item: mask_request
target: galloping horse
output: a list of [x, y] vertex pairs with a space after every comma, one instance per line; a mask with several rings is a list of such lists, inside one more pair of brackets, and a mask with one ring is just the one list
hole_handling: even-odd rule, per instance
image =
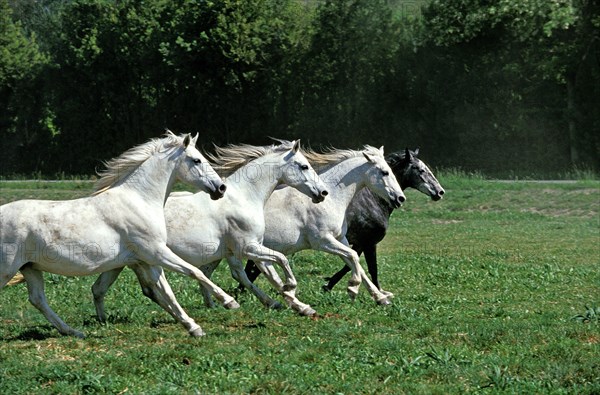
[[[387, 296], [380, 292], [369, 279], [360, 265], [358, 255], [351, 249], [345, 236], [346, 232], [345, 214], [350, 201], [361, 189], [368, 188], [394, 207], [398, 207], [405, 201], [405, 197], [392, 171], [383, 156], [383, 147], [379, 149], [366, 145], [362, 151], [346, 150], [335, 150], [322, 154], [309, 151], [304, 154], [316, 168], [322, 167], [318, 174], [328, 187], [329, 195], [323, 203], [316, 205], [311, 204], [298, 196], [298, 192], [290, 188], [285, 188], [275, 191], [267, 202], [265, 210], [266, 217], [265, 246], [287, 255], [303, 250], [310, 249], [327, 252], [339, 256], [351, 268], [352, 276], [348, 284], [348, 292], [351, 298], [356, 297], [360, 285], [363, 281], [374, 299], [381, 304], [389, 304]], [[256, 261], [258, 267], [281, 292], [285, 289], [277, 273], [269, 262]], [[305, 304], [288, 304], [302, 315], [314, 315], [316, 311]], [[287, 295], [296, 291], [286, 289]]]
[[[373, 194], [367, 189], [363, 189], [355, 197], [350, 204], [346, 216], [348, 227], [346, 236], [353, 249], [360, 255], [364, 253], [368, 271], [374, 284], [382, 293], [393, 296], [393, 294], [382, 289], [379, 283], [376, 253], [376, 246], [385, 236], [393, 208], [384, 200]], [[441, 200], [445, 192], [427, 165], [417, 158], [419, 151], [418, 147], [414, 152], [407, 149], [403, 152], [396, 152], [387, 156], [386, 160], [392, 169], [403, 190], [413, 188], [429, 196], [433, 201]], [[329, 291], [351, 270], [345, 265], [339, 271], [329, 278], [327, 284], [323, 286], [324, 291]], [[252, 282], [256, 275], [247, 275]], [[253, 269], [247, 265], [246, 271]]]
[[[223, 199], [211, 203], [204, 194], [175, 193], [170, 196], [165, 206], [169, 247], [178, 255], [195, 266], [202, 269], [219, 263], [223, 257], [227, 259], [233, 276], [251, 291], [268, 307], [279, 306], [273, 300], [246, 278], [243, 266], [243, 259], [255, 259], [276, 263], [282, 267], [286, 277], [285, 290], [296, 288], [296, 281], [285, 256], [264, 246], [265, 217], [264, 208], [266, 201], [279, 184], [288, 185], [299, 191], [298, 199], [320, 203], [328, 193], [323, 183], [300, 150], [299, 141], [282, 141], [278, 146], [257, 147], [248, 145], [232, 145], [222, 148], [216, 146], [216, 155], [210, 157], [220, 175], [226, 176], [227, 193]], [[98, 318], [104, 320], [104, 297], [108, 289], [117, 278], [122, 268], [101, 274], [92, 289]], [[152, 284], [139, 277], [142, 288], [153, 290], [147, 295], [154, 298], [161, 292]], [[284, 290], [283, 297], [300, 309], [305, 308], [293, 295]], [[212, 299], [207, 299], [207, 304], [212, 307]]]
[[[168, 131], [165, 137], [152, 140], [129, 150], [107, 163], [107, 169], [98, 181], [92, 196], [65, 201], [22, 200], [0, 206], [0, 290], [20, 270], [27, 283], [30, 301], [62, 334], [83, 337], [83, 333], [68, 326], [48, 305], [44, 290], [43, 272], [72, 276], [81, 276], [95, 274], [129, 265], [135, 266], [141, 261], [190, 276], [212, 290], [223, 303], [231, 307], [239, 306], [235, 300], [211, 282], [202, 272], [179, 257], [168, 248], [163, 205], [176, 179], [193, 185], [210, 194], [213, 199], [221, 198], [227, 187], [208, 162], [195, 147], [197, 137], [175, 135]], [[183, 310], [176, 300], [169, 286], [165, 283], [168, 305], [165, 309], [185, 326], [191, 335], [200, 336], [205, 333]]]

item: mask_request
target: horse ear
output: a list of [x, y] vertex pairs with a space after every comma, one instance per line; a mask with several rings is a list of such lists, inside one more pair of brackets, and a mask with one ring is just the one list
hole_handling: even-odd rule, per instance
[[414, 155], [414, 156], [418, 156], [419, 152], [419, 148], [418, 147], [413, 151]]
[[296, 140], [295, 139], [294, 144], [292, 150], [292, 151], [294, 154], [298, 152], [300, 148], [300, 139]]
[[190, 134], [186, 134], [183, 141], [184, 148], [187, 148], [189, 145], [191, 141], [191, 137]]
[[192, 138], [191, 142], [192, 146], [194, 146], [195, 148], [199, 135], [199, 133], [198, 133]]
[[368, 162], [373, 162], [372, 158], [365, 152], [362, 152], [364, 157], [366, 158]]
[[382, 145], [379, 149], [379, 150], [383, 156], [384, 154], [384, 146]]
[[406, 161], [410, 161], [412, 159], [412, 155], [409, 149], [408, 148], [407, 146], [405, 149], [405, 159]]

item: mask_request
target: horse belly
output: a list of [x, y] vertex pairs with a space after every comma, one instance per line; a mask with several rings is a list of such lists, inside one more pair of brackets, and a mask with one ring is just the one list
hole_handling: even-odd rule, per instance
[[32, 268], [52, 273], [71, 276], [81, 276], [99, 273], [136, 262], [134, 252], [120, 245], [118, 241], [111, 243], [103, 243], [91, 242], [83, 244], [75, 242], [64, 241], [60, 243], [26, 243], [24, 254], [28, 262], [32, 263]]
[[222, 239], [212, 236], [210, 229], [205, 232], [200, 233], [191, 232], [183, 237], [169, 234], [167, 245], [174, 253], [187, 262], [197, 267], [225, 258], [226, 252], [226, 248]]

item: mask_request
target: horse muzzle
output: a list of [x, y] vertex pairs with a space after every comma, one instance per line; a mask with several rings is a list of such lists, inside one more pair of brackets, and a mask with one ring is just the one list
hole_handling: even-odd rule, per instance
[[391, 206], [395, 209], [396, 209], [402, 206], [402, 203], [406, 200], [405, 196], [399, 195], [398, 195], [394, 197], [396, 198], [392, 198], [390, 202]]
[[434, 201], [438, 201], [442, 199], [445, 192], [443, 189], [442, 189], [431, 195], [431, 199]]
[[219, 187], [210, 193], [210, 196], [212, 200], [217, 200], [223, 197], [225, 193], [227, 188], [225, 184], [223, 182]]
[[328, 194], [328, 191], [324, 190], [319, 193], [314, 193], [312, 198], [312, 202], [315, 203], [319, 203], [323, 201]]

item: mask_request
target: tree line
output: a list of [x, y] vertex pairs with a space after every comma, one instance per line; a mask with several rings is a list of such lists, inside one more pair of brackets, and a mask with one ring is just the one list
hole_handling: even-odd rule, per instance
[[429, 1], [377, 0], [0, 0], [0, 175], [43, 173], [91, 174], [101, 162], [169, 128], [175, 132], [200, 132], [203, 148], [238, 142], [265, 145], [269, 137], [298, 138], [314, 147], [358, 148], [364, 144], [385, 145], [386, 151], [420, 147], [424, 159], [433, 166], [454, 167], [496, 175], [558, 174], [576, 167], [600, 170], [600, 5], [594, 0], [433, 0]]

